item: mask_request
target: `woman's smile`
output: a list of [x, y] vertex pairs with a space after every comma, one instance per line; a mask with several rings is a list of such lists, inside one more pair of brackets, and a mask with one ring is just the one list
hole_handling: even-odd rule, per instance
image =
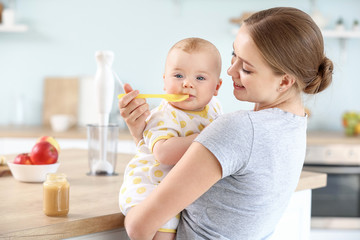
[[235, 87], [233, 88], [240, 90], [241, 89], [245, 89], [245, 87], [243, 85], [237, 84], [235, 81], [233, 85]]

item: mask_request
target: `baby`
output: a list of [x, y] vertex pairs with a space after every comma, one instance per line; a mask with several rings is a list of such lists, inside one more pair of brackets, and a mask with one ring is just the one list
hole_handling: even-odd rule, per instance
[[[157, 186], [172, 168], [180, 159], [197, 135], [209, 124], [222, 113], [220, 105], [215, 98], [222, 83], [220, 76], [221, 68], [221, 59], [220, 54], [216, 47], [208, 41], [198, 38], [187, 38], [178, 42], [169, 50], [165, 66], [165, 72], [163, 76], [164, 84], [164, 90], [169, 94], [188, 94], [189, 98], [181, 102], [168, 102], [164, 99], [159, 106], [152, 110], [147, 120], [147, 125], [143, 133], [143, 138], [137, 146], [137, 153], [127, 166], [125, 171], [123, 184], [119, 194], [119, 204], [122, 212], [125, 216], [130, 209], [145, 199]], [[174, 239], [180, 215], [179, 213], [159, 229], [154, 239], [160, 237], [168, 239]]]

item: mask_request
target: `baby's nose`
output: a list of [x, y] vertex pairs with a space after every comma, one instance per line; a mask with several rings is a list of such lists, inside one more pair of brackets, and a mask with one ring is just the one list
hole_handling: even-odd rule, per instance
[[183, 82], [183, 87], [186, 88], [193, 88], [193, 84], [192, 83], [189, 79], [185, 79]]

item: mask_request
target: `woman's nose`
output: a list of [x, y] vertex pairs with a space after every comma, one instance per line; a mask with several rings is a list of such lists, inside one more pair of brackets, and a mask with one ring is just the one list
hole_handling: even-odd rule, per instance
[[239, 67], [236, 61], [232, 62], [231, 61], [231, 66], [228, 68], [227, 73], [230, 77], [231, 76], [235, 78], [239, 78], [240, 76], [239, 71], [238, 67], [239, 69]]
[[236, 72], [234, 68], [235, 68], [235, 64], [233, 62], [229, 68], [228, 67], [227, 73], [229, 76], [236, 77]]

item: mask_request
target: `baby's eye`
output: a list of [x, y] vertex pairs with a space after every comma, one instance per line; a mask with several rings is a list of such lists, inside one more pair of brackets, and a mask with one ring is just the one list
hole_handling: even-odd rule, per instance
[[184, 77], [180, 74], [175, 74], [175, 77], [178, 78], [182, 78]]
[[236, 55], [234, 51], [233, 50], [231, 55], [235, 57], [236, 57]]
[[195, 79], [200, 80], [205, 80], [205, 78], [201, 76], [199, 76]]

